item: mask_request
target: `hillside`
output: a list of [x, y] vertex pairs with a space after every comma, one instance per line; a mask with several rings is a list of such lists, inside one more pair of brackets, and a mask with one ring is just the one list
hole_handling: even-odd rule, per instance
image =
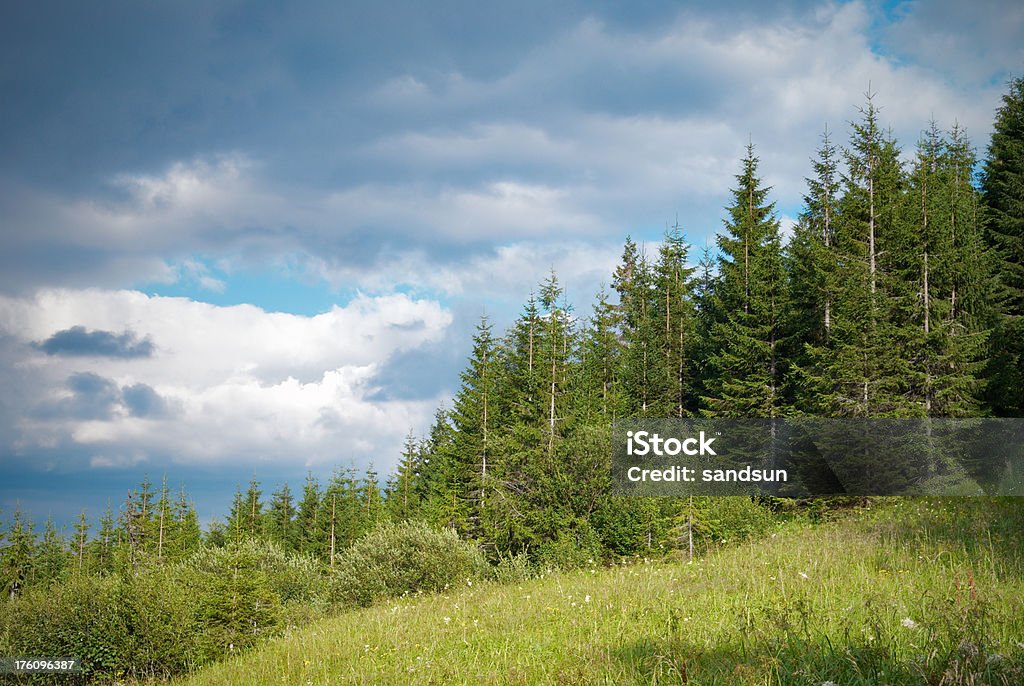
[[1024, 510], [1015, 499], [919, 499], [888, 502], [849, 518], [817, 526], [790, 526], [767, 538], [727, 548], [693, 563], [647, 562], [548, 575], [514, 585], [468, 585], [447, 595], [406, 598], [324, 620], [227, 662], [211, 666], [175, 683], [190, 686], [225, 684], [418, 684], [653, 683], [726, 684], [1024, 684]]

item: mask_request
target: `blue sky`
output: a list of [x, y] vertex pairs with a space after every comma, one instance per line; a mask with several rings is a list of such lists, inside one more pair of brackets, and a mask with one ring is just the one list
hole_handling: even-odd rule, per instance
[[84, 506], [93, 518], [143, 474], [188, 484], [205, 520], [225, 509], [235, 484], [256, 474], [267, 486], [348, 465], [392, 469], [407, 431], [425, 432], [437, 406], [452, 396], [475, 322], [486, 311], [502, 329], [550, 268], [556, 269], [582, 313], [610, 274], [627, 233], [650, 246], [677, 219], [697, 247], [714, 240], [745, 145], [752, 140], [784, 226], [798, 214], [808, 167], [826, 123], [841, 144], [870, 83], [885, 122], [908, 151], [932, 116], [944, 129], [959, 121], [983, 153], [1005, 81], [1024, 70], [1024, 10], [1016, 2], [726, 2], [708, 10], [699, 3], [98, 2], [5, 3], [0, 14], [0, 518], [19, 502], [36, 517], [68, 521]]

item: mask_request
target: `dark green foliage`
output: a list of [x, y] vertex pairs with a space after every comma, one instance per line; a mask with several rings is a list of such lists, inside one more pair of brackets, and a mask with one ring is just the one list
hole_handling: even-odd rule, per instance
[[734, 191], [725, 233], [719, 236], [718, 244], [721, 252], [719, 267], [720, 277], [713, 292], [715, 315], [710, 331], [714, 347], [708, 364], [709, 376], [705, 381], [704, 411], [711, 416], [738, 417], [779, 417], [785, 412], [783, 385], [786, 362], [782, 355], [786, 334], [788, 301], [779, 225], [774, 215], [774, 204], [767, 202], [768, 189], [762, 186], [757, 174], [758, 161], [750, 144]]
[[[188, 563], [190, 584], [197, 598], [197, 618], [203, 629], [199, 650], [203, 659], [216, 659], [251, 645], [262, 637], [273, 634], [281, 622], [281, 597], [272, 586], [272, 578], [276, 577], [289, 589], [293, 584], [288, 581], [287, 562], [282, 562], [280, 550], [273, 546], [252, 541], [243, 541], [218, 549], [209, 549], [192, 558]], [[280, 567], [286, 567], [283, 575]]]
[[995, 300], [998, 310], [991, 339], [987, 398], [998, 416], [1024, 416], [1024, 78], [1017, 78], [1011, 82], [996, 117], [993, 133], [982, 175], [982, 197], [985, 241], [991, 250], [997, 274]]
[[270, 539], [289, 551], [297, 548], [298, 540], [298, 532], [296, 528], [296, 509], [289, 485], [285, 481], [274, 493], [266, 515], [265, 529]]
[[28, 585], [34, 581], [34, 560], [36, 543], [31, 520], [24, 516], [17, 508], [5, 536], [6, 544], [0, 551], [0, 581], [4, 598], [14, 598]]

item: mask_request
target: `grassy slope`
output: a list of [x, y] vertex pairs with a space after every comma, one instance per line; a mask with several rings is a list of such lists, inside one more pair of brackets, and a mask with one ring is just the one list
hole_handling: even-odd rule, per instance
[[516, 585], [476, 585], [445, 596], [409, 598], [321, 621], [236, 659], [206, 668], [181, 684], [479, 684], [588, 683], [791, 684], [961, 683], [1024, 684], [1024, 503], [1012, 500], [908, 500], [878, 507], [863, 516], [817, 527], [788, 528], [768, 539], [729, 548], [693, 564], [652, 563], [551, 575]]

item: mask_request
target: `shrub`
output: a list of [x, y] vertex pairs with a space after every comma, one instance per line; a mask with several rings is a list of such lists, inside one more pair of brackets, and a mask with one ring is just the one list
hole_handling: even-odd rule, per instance
[[385, 524], [366, 535], [341, 555], [336, 563], [334, 575], [335, 602], [358, 605], [368, 605], [378, 599], [422, 591], [427, 592], [441, 591], [452, 585], [482, 576], [488, 567], [481, 553], [471, 544], [460, 539], [457, 534], [448, 529], [437, 530], [424, 523], [412, 521], [399, 524]]
[[560, 530], [554, 540], [540, 545], [537, 554], [537, 565], [544, 569], [555, 569], [570, 570], [594, 565], [600, 561], [603, 551], [602, 545], [597, 533], [586, 520], [576, 520], [573, 527]]
[[299, 602], [321, 608], [326, 605], [328, 590], [328, 580], [322, 572], [322, 565], [312, 557], [287, 552], [277, 544], [266, 541], [247, 540], [222, 547], [207, 546], [194, 554], [184, 563], [188, 568], [199, 572], [224, 575], [233, 569], [240, 557], [244, 557], [248, 566], [265, 574], [270, 588], [283, 604]]
[[758, 505], [749, 498], [741, 496], [704, 498], [694, 515], [694, 535], [702, 544], [736, 542], [765, 535], [778, 527], [779, 519], [770, 508]]
[[100, 673], [112, 675], [126, 663], [131, 639], [124, 625], [117, 603], [120, 579], [85, 576], [70, 578], [61, 584], [30, 588], [14, 600], [0, 604], [0, 634], [4, 635], [4, 650], [13, 655], [52, 656], [75, 656], [83, 659], [83, 670], [88, 675]]
[[133, 677], [169, 676], [187, 670], [196, 658], [198, 642], [195, 621], [195, 599], [170, 571], [150, 570], [136, 577], [71, 576], [58, 584], [30, 589], [14, 601], [5, 604], [0, 621], [0, 632], [7, 634], [4, 648], [12, 654], [50, 656], [74, 656], [82, 658], [84, 675], [114, 677], [125, 675]]
[[505, 584], [519, 583], [535, 577], [537, 573], [536, 569], [530, 562], [529, 557], [524, 551], [514, 555], [504, 556], [499, 556], [499, 561], [491, 570], [491, 578], [498, 583]]
[[269, 544], [248, 541], [221, 548], [211, 548], [198, 553], [186, 563], [189, 581], [198, 603], [196, 619], [202, 630], [199, 651], [202, 660], [220, 658], [229, 653], [244, 649], [264, 637], [275, 634], [280, 624], [281, 606], [280, 597], [272, 587], [272, 578], [289, 579], [289, 574], [275, 575], [267, 571], [266, 567], [274, 568], [274, 561], [262, 558]]
[[202, 627], [197, 626], [198, 597], [188, 589], [187, 579], [180, 570], [156, 568], [136, 576], [125, 576], [118, 585], [117, 601], [122, 623], [129, 638], [126, 665], [133, 676], [158, 677], [166, 678], [188, 670], [199, 660], [199, 637]]

